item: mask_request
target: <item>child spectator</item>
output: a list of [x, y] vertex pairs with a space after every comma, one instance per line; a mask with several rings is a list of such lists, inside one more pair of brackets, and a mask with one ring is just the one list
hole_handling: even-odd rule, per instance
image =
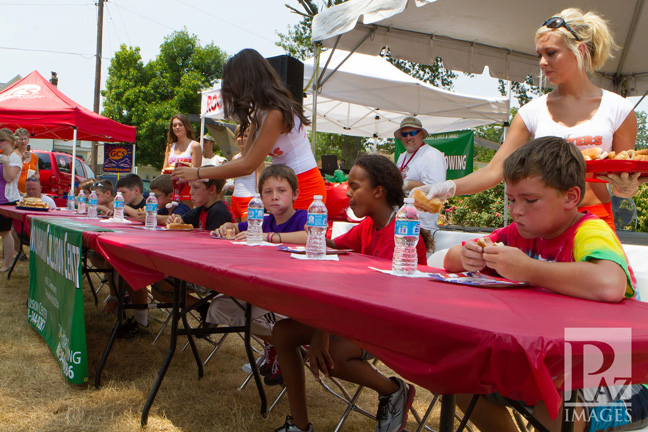
[[[310, 369], [319, 381], [319, 371], [372, 388], [379, 393], [378, 422], [377, 431], [400, 431], [406, 423], [408, 410], [414, 398], [415, 388], [396, 377], [387, 378], [366, 361], [371, 355], [349, 340], [331, 335], [291, 319], [285, 319], [275, 325], [272, 335], [288, 395], [291, 414], [283, 425], [275, 430], [288, 432], [313, 431], [313, 427], [308, 420], [303, 359], [299, 350], [302, 345], [309, 345]], [[377, 155], [370, 155], [358, 159], [349, 173], [347, 193], [350, 207], [358, 217], [366, 217], [362, 222], [347, 233], [328, 243], [330, 247], [351, 248], [360, 253], [391, 259], [393, 255], [395, 216], [404, 199], [403, 180], [398, 168], [387, 158]], [[417, 249], [419, 263], [426, 264], [425, 243], [419, 238]]]
[[[578, 208], [584, 194], [586, 164], [581, 152], [562, 138], [544, 137], [527, 142], [504, 161], [504, 175], [513, 221], [509, 226], [496, 230], [485, 238], [488, 246], [482, 247], [472, 240], [452, 247], [445, 256], [444, 267], [449, 272], [474, 271], [494, 271], [506, 278], [527, 282], [563, 295], [604, 302], [617, 302], [635, 296], [634, 278], [618, 238], [606, 223], [588, 211], [581, 213]], [[575, 411], [575, 430], [621, 430], [622, 425], [640, 421], [647, 413], [648, 390], [639, 384], [632, 387], [632, 415], [616, 416], [611, 414], [611, 405], [601, 404], [589, 407], [589, 415]], [[505, 399], [495, 393], [481, 396], [470, 419], [482, 432], [516, 430], [505, 405]], [[554, 421], [550, 420], [545, 405], [539, 402], [533, 413], [551, 431], [559, 431], [561, 415]], [[586, 389], [579, 392], [580, 401], [598, 400], [603, 403], [605, 394], [620, 395], [618, 388], [609, 392], [598, 389]], [[472, 395], [459, 395], [457, 401], [464, 410], [469, 403]], [[597, 425], [586, 424], [586, 420], [597, 420]], [[598, 399], [589, 394], [590, 390], [597, 393]], [[623, 406], [628, 406], [628, 401], [621, 401]], [[504, 245], [492, 245], [499, 241]]]
[[114, 208], [113, 203], [115, 194], [114, 193], [114, 187], [111, 181], [107, 180], [99, 180], [94, 183], [91, 188], [91, 192], [94, 191], [97, 196], [97, 200], [98, 204], [97, 209], [99, 214], [111, 216], [113, 213]]
[[[307, 210], [294, 210], [293, 204], [299, 195], [297, 176], [292, 169], [282, 164], [276, 164], [266, 168], [259, 177], [259, 187], [263, 204], [270, 214], [264, 217], [262, 228], [266, 242], [305, 244], [307, 239], [305, 228], [307, 220]], [[265, 376], [264, 381], [267, 385], [281, 384], [282, 380], [281, 372], [276, 361], [276, 353], [271, 344], [272, 327], [277, 320], [286, 318], [256, 307], [252, 307], [252, 324], [251, 332], [265, 341], [266, 362], [260, 367], [260, 373]], [[245, 321], [244, 312], [240, 305], [246, 305], [243, 301], [233, 300], [228, 296], [220, 296], [215, 299], [210, 306], [206, 320], [207, 324], [226, 324], [234, 326], [243, 325]], [[228, 229], [234, 229], [236, 233], [236, 240], [246, 240], [247, 228], [247, 222], [225, 224], [214, 233], [224, 238]]]
[[138, 210], [144, 208], [146, 204], [146, 201], [143, 195], [143, 181], [137, 174], [129, 174], [117, 180], [116, 191], [121, 193], [124, 199], [124, 213], [131, 217], [137, 217]]

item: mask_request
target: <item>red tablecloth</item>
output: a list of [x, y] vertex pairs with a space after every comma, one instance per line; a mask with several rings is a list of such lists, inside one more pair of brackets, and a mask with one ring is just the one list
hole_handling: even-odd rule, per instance
[[157, 277], [167, 274], [237, 297], [327, 331], [354, 340], [404, 377], [437, 393], [489, 393], [497, 390], [505, 396], [530, 402], [544, 400], [553, 414], [557, 412], [561, 398], [551, 379], [563, 374], [564, 330], [568, 327], [631, 327], [633, 331], [633, 382], [648, 382], [648, 304], [631, 301], [607, 304], [561, 296], [539, 289], [492, 290], [452, 285], [421, 279], [398, 278], [372, 271], [368, 267], [390, 268], [390, 261], [356, 254], [342, 255], [339, 262], [301, 261], [291, 259], [289, 254], [269, 247], [248, 247], [210, 238], [207, 232], [152, 232], [129, 230], [128, 234], [109, 233], [96, 236], [97, 247], [107, 256], [126, 264], [122, 275], [134, 286], [143, 280], [128, 273], [140, 267], [158, 272]]
[[37, 211], [16, 209], [15, 206], [0, 206], [0, 215], [7, 217], [13, 218], [18, 225], [15, 225], [16, 231], [20, 233], [21, 228], [20, 224], [24, 224], [24, 233], [30, 233], [29, 217], [36, 216], [36, 217], [45, 216], [68, 217], [80, 217], [84, 216], [71, 211], [64, 210], [60, 211], [61, 210]]

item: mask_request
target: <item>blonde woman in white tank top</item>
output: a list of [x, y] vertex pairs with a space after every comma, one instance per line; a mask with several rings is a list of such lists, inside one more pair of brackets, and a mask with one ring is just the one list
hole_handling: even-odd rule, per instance
[[[601, 144], [605, 135], [593, 130], [582, 131], [581, 126], [587, 125], [600, 112], [612, 112], [613, 117], [619, 112], [619, 119], [613, 118], [608, 122], [615, 126], [609, 133], [611, 137], [611, 150], [618, 152], [634, 148], [637, 132], [637, 121], [634, 112], [620, 96], [607, 94], [590, 82], [588, 74], [600, 69], [611, 55], [611, 51], [617, 48], [605, 20], [593, 12], [583, 13], [580, 9], [566, 9], [545, 21], [537, 31], [535, 37], [540, 66], [545, 76], [556, 88], [543, 99], [543, 109], [533, 111], [541, 113], [555, 125], [553, 133], [566, 139], [582, 149]], [[503, 161], [514, 151], [532, 138], [543, 136], [542, 129], [547, 130], [541, 117], [533, 120], [542, 127], [538, 129], [524, 121], [524, 106], [514, 119], [504, 142], [487, 167], [460, 179], [421, 187], [430, 197], [447, 198], [454, 196], [476, 193], [495, 186], [503, 179]], [[591, 211], [613, 226], [613, 221], [610, 209], [610, 196], [605, 184], [588, 182], [581, 203], [581, 209]], [[604, 178], [611, 183], [613, 194], [622, 197], [632, 197], [637, 193], [639, 184], [645, 183], [648, 178], [637, 179], [640, 173], [611, 174]], [[606, 98], [612, 102], [612, 111], [607, 107]]]

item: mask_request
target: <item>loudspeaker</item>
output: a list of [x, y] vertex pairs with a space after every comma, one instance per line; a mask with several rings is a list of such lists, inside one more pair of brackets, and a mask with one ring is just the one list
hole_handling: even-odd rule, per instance
[[281, 56], [271, 57], [266, 59], [277, 72], [282, 80], [286, 85], [296, 101], [301, 107], [303, 103], [303, 92], [304, 66], [302, 62], [287, 55], [279, 55]]
[[337, 157], [336, 155], [322, 155], [321, 160], [322, 172], [325, 174], [333, 175], [335, 170], [338, 168]]

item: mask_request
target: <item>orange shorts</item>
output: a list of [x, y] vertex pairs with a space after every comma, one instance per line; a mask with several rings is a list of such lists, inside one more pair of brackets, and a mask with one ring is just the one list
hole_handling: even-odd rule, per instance
[[581, 207], [578, 210], [582, 212], [584, 211], [588, 211], [607, 223], [614, 231], [615, 227], [611, 203], [611, 202]]
[[295, 209], [300, 209], [307, 210], [312, 202], [315, 195], [321, 195], [323, 198], [323, 202], [326, 203], [326, 189], [324, 181], [318, 168], [314, 168], [310, 170], [297, 175], [299, 189], [300, 193], [298, 199], [294, 202], [293, 207]]
[[230, 207], [234, 218], [243, 221], [247, 220], [248, 210], [248, 205], [252, 198], [253, 197], [236, 197], [232, 196], [231, 199]]

